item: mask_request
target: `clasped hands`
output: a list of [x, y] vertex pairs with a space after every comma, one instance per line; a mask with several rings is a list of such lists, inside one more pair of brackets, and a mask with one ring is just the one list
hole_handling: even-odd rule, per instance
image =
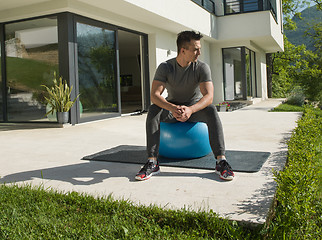
[[173, 107], [172, 111], [171, 111], [173, 116], [175, 117], [177, 121], [183, 122], [187, 121], [190, 117], [192, 113], [192, 111], [190, 107], [182, 105], [183, 106], [177, 106], [177, 105]]

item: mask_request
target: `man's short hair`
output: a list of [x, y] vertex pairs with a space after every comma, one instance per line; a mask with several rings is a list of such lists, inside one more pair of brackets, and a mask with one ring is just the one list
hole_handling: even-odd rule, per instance
[[180, 51], [180, 49], [183, 48], [187, 49], [189, 44], [191, 40], [199, 40], [203, 37], [200, 32], [190, 31], [183, 31], [179, 33], [177, 37], [177, 48], [179, 53]]

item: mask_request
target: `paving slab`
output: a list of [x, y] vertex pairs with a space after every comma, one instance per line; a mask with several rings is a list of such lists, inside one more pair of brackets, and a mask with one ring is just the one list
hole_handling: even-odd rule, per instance
[[31, 184], [37, 186], [41, 184], [46, 188], [51, 188], [63, 192], [75, 191], [97, 196], [104, 196], [111, 195], [116, 199], [126, 199], [135, 204], [156, 205], [167, 209], [212, 210], [223, 217], [235, 220], [256, 223], [264, 223], [276, 189], [272, 169], [281, 170], [285, 164], [287, 152], [287, 142], [301, 113], [279, 112], [269, 112], [269, 110], [281, 103], [283, 99], [270, 99], [235, 111], [219, 113], [223, 124], [226, 144], [226, 149], [231, 150], [271, 152], [271, 155], [258, 173], [235, 173], [235, 179], [230, 182], [222, 181], [212, 170], [166, 167], [161, 167], [161, 173], [146, 181], [141, 182], [135, 181], [134, 177], [141, 166], [136, 164], [129, 164], [105, 162], [84, 161], [81, 157], [121, 145], [134, 145], [145, 146], [145, 124], [146, 114], [120, 117], [62, 128], [39, 127], [39, 125], [18, 125], [0, 124], [0, 140], [1, 144], [0, 153], [0, 183]]

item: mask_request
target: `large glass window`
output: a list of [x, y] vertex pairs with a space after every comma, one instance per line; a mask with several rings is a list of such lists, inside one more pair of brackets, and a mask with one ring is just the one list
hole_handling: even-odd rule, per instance
[[226, 0], [225, 3], [225, 9], [226, 9], [225, 13], [227, 14], [238, 13], [247, 12], [256, 11], [260, 10], [260, 0]]
[[78, 63], [78, 73], [80, 98], [81, 118], [96, 118], [103, 115], [118, 112], [117, 82], [116, 73], [116, 61], [115, 38], [115, 31], [113, 31], [99, 27], [85, 24], [77, 22], [77, 41]]
[[210, 12], [214, 13], [215, 11], [215, 6], [214, 1], [210, 0], [204, 0], [204, 8]]
[[3, 118], [3, 95], [2, 97], [3, 89], [2, 73], [2, 68], [1, 59], [2, 61], [1, 52], [1, 48], [2, 46], [0, 41], [0, 121], [1, 121], [5, 120]]
[[261, 11], [270, 10], [272, 14], [276, 21], [276, 0], [192, 0], [192, 1], [201, 6], [208, 11], [215, 14], [217, 16], [221, 16], [230, 14], [243, 13], [251, 12], [256, 11]]
[[256, 75], [255, 56], [254, 52], [244, 47], [239, 47], [237, 48], [233, 48], [223, 49], [224, 76], [225, 90], [225, 100], [247, 99], [247, 97], [256, 97]]
[[239, 13], [241, 11], [240, 6], [240, 0], [226, 0], [225, 7], [225, 14], [235, 13]]
[[46, 121], [51, 120], [56, 121], [55, 118], [48, 119], [45, 115], [46, 111], [46, 105], [44, 99], [44, 88], [40, 86], [44, 84], [50, 85], [54, 76], [54, 72], [58, 72], [58, 45], [57, 22], [56, 17], [52, 17], [7, 24], [5, 26], [6, 63], [7, 77], [7, 107], [8, 121]]
[[243, 11], [245, 12], [258, 11], [259, 9], [259, 1], [257, 0], [244, 0], [243, 3]]
[[212, 13], [214, 13], [218, 16], [222, 16], [223, 14], [223, 1], [225, 0], [192, 0], [192, 1], [201, 6], [208, 11]]
[[242, 67], [241, 56], [241, 48], [232, 48], [228, 49], [223, 49], [224, 72], [225, 82], [225, 100], [229, 100], [242, 99], [243, 97], [242, 73], [241, 75], [242, 70], [241, 65]]

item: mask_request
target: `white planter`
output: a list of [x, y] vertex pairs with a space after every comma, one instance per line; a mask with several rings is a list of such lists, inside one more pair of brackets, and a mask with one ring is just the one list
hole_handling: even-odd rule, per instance
[[222, 105], [220, 106], [216, 106], [218, 112], [226, 112], [226, 105]]

